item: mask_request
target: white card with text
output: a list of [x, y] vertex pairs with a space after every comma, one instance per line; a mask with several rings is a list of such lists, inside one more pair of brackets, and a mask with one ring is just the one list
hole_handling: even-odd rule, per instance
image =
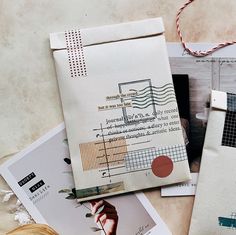
[[192, 179], [188, 181], [182, 183], [176, 184], [170, 186], [166, 186], [161, 188], [161, 195], [162, 197], [175, 196], [191, 196], [195, 195], [197, 184], [198, 177], [198, 173], [191, 173], [191, 175]]

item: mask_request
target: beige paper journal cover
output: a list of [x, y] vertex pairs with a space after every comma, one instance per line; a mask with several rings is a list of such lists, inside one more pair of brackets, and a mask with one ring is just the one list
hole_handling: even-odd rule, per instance
[[198, 182], [196, 195], [190, 229], [189, 235], [231, 235], [236, 234], [236, 173], [235, 169], [236, 165], [236, 95], [218, 91], [212, 91], [211, 100], [211, 106], [206, 133], [199, 177]]
[[61, 33], [51, 33], [50, 38], [51, 47], [53, 53], [61, 97], [68, 139], [77, 194], [79, 201], [86, 200], [179, 182], [188, 180], [190, 176], [186, 152], [183, 138], [169, 64], [165, 41], [163, 24], [160, 18], [146, 20], [92, 28], [66, 31]]

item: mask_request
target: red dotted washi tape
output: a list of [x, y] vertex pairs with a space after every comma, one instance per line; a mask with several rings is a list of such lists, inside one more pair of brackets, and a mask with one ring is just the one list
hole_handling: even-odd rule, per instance
[[187, 52], [193, 56], [198, 57], [203, 57], [213, 53], [214, 52], [224, 47], [235, 44], [236, 42], [236, 41], [226, 42], [221, 43], [217, 45], [217, 46], [210, 49], [206, 51], [194, 51], [187, 47], [182, 35], [180, 28], [179, 19], [180, 19], [180, 15], [186, 7], [194, 1], [195, 0], [188, 0], [179, 10], [176, 16], [176, 22], [177, 32], [180, 38], [182, 44], [184, 48]]
[[78, 30], [71, 30], [65, 32], [66, 46], [67, 51], [68, 55], [68, 59], [70, 72], [71, 77], [74, 78], [83, 76], [87, 76], [87, 72], [85, 60], [84, 56], [82, 40], [80, 31]]

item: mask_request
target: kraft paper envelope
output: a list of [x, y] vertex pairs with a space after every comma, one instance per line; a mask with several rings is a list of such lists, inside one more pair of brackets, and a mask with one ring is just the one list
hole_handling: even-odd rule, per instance
[[60, 33], [54, 33], [50, 35], [51, 48], [53, 52], [61, 97], [69, 144], [77, 195], [80, 201], [169, 184], [188, 180], [190, 176], [187, 158], [170, 70], [164, 35], [164, 28], [161, 18], [140, 21], [78, 30], [73, 30]]
[[196, 195], [190, 229], [189, 235], [234, 235], [236, 231], [236, 174], [235, 168], [236, 164], [236, 95], [228, 93], [216, 91], [212, 91], [211, 100], [211, 105], [202, 157], [201, 166], [198, 182]]

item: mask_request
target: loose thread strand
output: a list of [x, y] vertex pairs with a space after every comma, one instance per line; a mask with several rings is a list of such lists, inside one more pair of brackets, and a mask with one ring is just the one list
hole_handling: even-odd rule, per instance
[[221, 43], [220, 43], [216, 46], [206, 51], [194, 51], [187, 47], [186, 43], [183, 38], [183, 36], [181, 32], [179, 20], [180, 20], [180, 16], [181, 14], [187, 6], [191, 4], [194, 0], [188, 0], [178, 11], [176, 17], [176, 24], [177, 32], [181, 41], [182, 45], [185, 50], [186, 51], [191, 55], [197, 57], [203, 57], [209, 55], [218, 50], [227, 46], [232, 45], [236, 43], [236, 41], [229, 41]]

